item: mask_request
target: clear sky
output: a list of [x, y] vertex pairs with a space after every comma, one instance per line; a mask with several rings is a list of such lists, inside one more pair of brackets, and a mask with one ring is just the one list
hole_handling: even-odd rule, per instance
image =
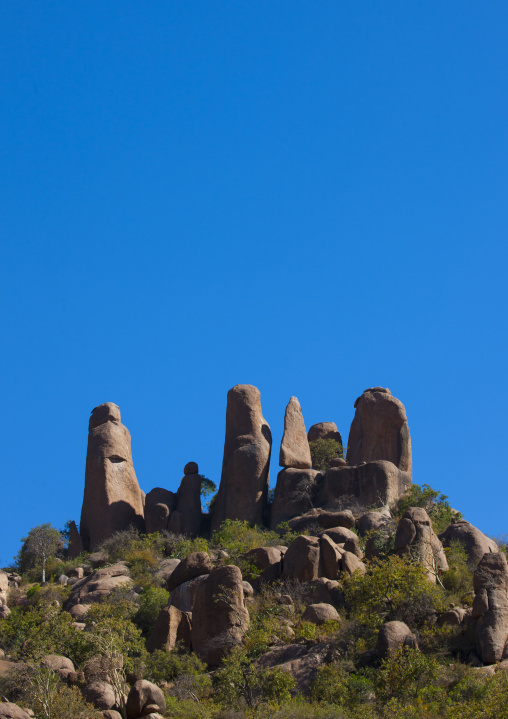
[[267, 1], [41, 2], [18, 0], [0, 6], [1, 295], [2, 389], [0, 565], [10, 562], [22, 536], [37, 523], [79, 520], [83, 490], [88, 418], [92, 408], [105, 401], [117, 402], [132, 436], [134, 464], [141, 487], [177, 489], [185, 462], [195, 459], [204, 475], [220, 481], [227, 389], [238, 383], [256, 384], [274, 438], [271, 483], [275, 481], [285, 405], [292, 394], [299, 397], [307, 427], [318, 421], [335, 421], [346, 438], [356, 397], [369, 385], [387, 386], [406, 406], [412, 436], [414, 481], [439, 488], [468, 519], [492, 536], [507, 532], [507, 353], [508, 5], [505, 0]]

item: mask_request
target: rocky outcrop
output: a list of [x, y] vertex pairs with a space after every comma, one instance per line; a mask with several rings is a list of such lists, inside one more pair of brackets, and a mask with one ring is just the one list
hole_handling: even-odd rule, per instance
[[271, 581], [275, 580], [280, 576], [282, 569], [282, 561], [286, 548], [268, 546], [270, 547], [258, 547], [248, 551], [242, 557], [243, 560], [257, 568], [261, 573], [260, 577], [266, 581]]
[[89, 575], [77, 581], [72, 587], [72, 591], [70, 596], [66, 603], [65, 608], [69, 610], [76, 605], [81, 604], [89, 604], [101, 601], [121, 586], [125, 586], [131, 584], [128, 566], [123, 562], [118, 562], [115, 564], [95, 571]]
[[339, 511], [329, 511], [317, 508], [309, 511], [303, 515], [295, 517], [288, 521], [289, 528], [294, 531], [303, 532], [308, 528], [317, 526], [324, 529], [342, 527], [349, 529], [355, 527], [355, 520], [351, 510]]
[[158, 649], [166, 651], [171, 651], [179, 643], [189, 649], [191, 646], [191, 624], [192, 618], [190, 613], [181, 611], [175, 606], [161, 608], [155, 626], [147, 642], [147, 647], [148, 651], [152, 652]]
[[497, 553], [499, 550], [496, 542], [485, 535], [478, 529], [464, 519], [459, 519], [451, 524], [439, 535], [439, 539], [445, 547], [449, 547], [453, 541], [458, 541], [462, 545], [467, 554], [469, 563], [475, 567], [486, 553]]
[[156, 685], [146, 680], [138, 680], [132, 685], [127, 698], [126, 707], [127, 719], [137, 719], [142, 716], [148, 715], [151, 712], [165, 712], [166, 708], [166, 702], [162, 690]]
[[286, 468], [311, 469], [311, 458], [309, 445], [303, 417], [300, 404], [297, 398], [292, 396], [285, 410], [284, 425], [284, 431], [281, 443], [279, 457], [279, 465]]
[[107, 682], [99, 679], [94, 679], [83, 687], [82, 692], [85, 700], [93, 704], [95, 708], [107, 710], [114, 708], [117, 704], [115, 692], [113, 686]]
[[284, 557], [282, 575], [284, 578], [302, 582], [310, 581], [316, 579], [320, 576], [320, 556], [319, 539], [315, 537], [310, 537], [303, 535], [299, 535], [290, 545]]
[[115, 532], [125, 529], [132, 525], [144, 531], [144, 498], [138, 484], [132, 461], [130, 433], [121, 422], [120, 410], [116, 404], [106, 403], [93, 409], [90, 417], [85, 476], [85, 487], [80, 526], [80, 533], [84, 549], [88, 551], [96, 547]]
[[[171, 513], [168, 520], [167, 527], [168, 531], [193, 537], [197, 535], [199, 531], [202, 517], [201, 504], [201, 483], [202, 479], [198, 472], [198, 465], [194, 462], [189, 462], [184, 469], [184, 476], [181, 481], [176, 497], [175, 508]], [[189, 469], [196, 469], [196, 471], [191, 473]]]
[[212, 565], [209, 555], [205, 552], [195, 552], [188, 555], [177, 565], [170, 577], [167, 585], [170, 592], [179, 585], [189, 581], [201, 575], [208, 574], [212, 571]]
[[212, 529], [218, 528], [225, 519], [240, 519], [256, 524], [262, 523], [268, 490], [270, 454], [272, 441], [270, 429], [262, 414], [259, 389], [251, 385], [237, 385], [228, 391], [227, 401], [225, 441], [221, 480], [213, 511], [212, 522]]
[[416, 649], [418, 648], [416, 638], [409, 628], [404, 622], [398, 621], [391, 621], [383, 624], [379, 631], [377, 646], [377, 653], [380, 658], [385, 658], [394, 655], [400, 646], [407, 646]]
[[60, 676], [63, 680], [67, 680], [67, 679], [71, 673], [75, 672], [75, 668], [73, 663], [69, 658], [59, 655], [52, 654], [44, 656], [41, 662], [42, 665], [52, 670]]
[[209, 574], [203, 574], [181, 584], [171, 591], [169, 603], [183, 612], [192, 613], [194, 606], [197, 591], [200, 585], [206, 578]]
[[352, 497], [356, 499], [359, 505], [366, 507], [392, 505], [411, 487], [412, 482], [410, 473], [398, 469], [392, 462], [384, 460], [376, 460], [355, 466], [343, 465], [331, 467], [326, 473], [317, 498], [317, 505], [325, 507], [333, 507], [341, 497]]
[[508, 657], [508, 567], [505, 555], [499, 552], [485, 554], [478, 564], [474, 574], [473, 585], [475, 593], [472, 611], [472, 618], [477, 620], [476, 633], [477, 651], [482, 661], [486, 664], [492, 664]]
[[354, 404], [356, 411], [350, 428], [347, 454], [348, 464], [357, 465], [363, 462], [371, 462], [377, 460], [384, 460], [392, 463], [401, 471], [408, 473], [411, 478], [412, 471], [411, 442], [405, 407], [399, 400], [392, 396], [390, 390], [379, 387], [366, 389]]
[[75, 522], [71, 521], [69, 525], [69, 540], [67, 552], [67, 556], [70, 558], [75, 558], [79, 556], [83, 551], [83, 546], [81, 538]]
[[375, 532], [381, 530], [390, 524], [391, 518], [389, 512], [369, 511], [358, 518], [356, 525], [360, 535], [364, 536], [371, 532]]
[[339, 621], [340, 619], [339, 615], [335, 608], [331, 604], [325, 603], [318, 603], [316, 604], [311, 604], [307, 606], [302, 616], [303, 620], [320, 625], [328, 621]]
[[342, 446], [342, 440], [341, 435], [335, 423], [333, 422], [322, 422], [312, 425], [309, 430], [307, 437], [309, 442], [332, 439], [337, 442]]
[[439, 574], [449, 569], [442, 544], [432, 529], [431, 519], [423, 508], [413, 507], [407, 510], [399, 522], [395, 536], [394, 551], [400, 554], [405, 554], [420, 562], [426, 570], [428, 578], [435, 583]]
[[210, 666], [218, 666], [223, 658], [235, 647], [240, 644], [249, 626], [249, 615], [244, 605], [244, 596], [242, 575], [240, 569], [233, 565], [225, 565], [214, 569], [199, 586], [195, 600], [193, 613], [191, 637], [193, 651]]
[[31, 719], [31, 715], [27, 713], [16, 704], [9, 702], [0, 702], [0, 719]]
[[166, 489], [157, 487], [148, 492], [145, 499], [145, 521], [147, 533], [161, 532], [167, 529], [169, 518], [175, 507], [176, 501], [176, 494]]
[[327, 643], [319, 643], [312, 646], [308, 646], [300, 644], [291, 644], [276, 648], [261, 656], [257, 661], [257, 665], [264, 669], [278, 667], [293, 676], [296, 681], [295, 693], [299, 692], [304, 693], [308, 691], [317, 674], [319, 667], [329, 662], [333, 647]]
[[319, 479], [323, 476], [316, 470], [308, 469], [286, 468], [278, 473], [271, 513], [270, 525], [272, 529], [276, 529], [279, 524], [306, 513], [312, 509], [314, 500], [317, 491]]

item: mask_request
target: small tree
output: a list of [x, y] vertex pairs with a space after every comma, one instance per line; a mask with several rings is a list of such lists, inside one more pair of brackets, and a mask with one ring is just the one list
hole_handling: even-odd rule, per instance
[[330, 463], [333, 458], [343, 457], [343, 448], [340, 442], [333, 439], [320, 439], [309, 442], [312, 461], [312, 468], [324, 472], [330, 468]]
[[[208, 510], [210, 509], [210, 504], [217, 490], [216, 483], [211, 480], [203, 475], [199, 475], [201, 478], [201, 487], [200, 494], [204, 501], [205, 505]], [[208, 496], [210, 499], [206, 500]]]
[[42, 572], [42, 583], [45, 583], [45, 569], [47, 559], [54, 554], [62, 546], [62, 542], [59, 531], [49, 523], [40, 525], [31, 529], [28, 535], [24, 541], [24, 546], [27, 553], [34, 558], [35, 562], [41, 566]]

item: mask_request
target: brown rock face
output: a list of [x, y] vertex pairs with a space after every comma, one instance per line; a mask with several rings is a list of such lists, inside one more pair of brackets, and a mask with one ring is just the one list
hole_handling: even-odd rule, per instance
[[321, 440], [332, 439], [338, 442], [342, 447], [342, 440], [341, 435], [335, 423], [331, 422], [321, 422], [311, 426], [308, 432], [308, 442]]
[[166, 651], [171, 651], [179, 642], [189, 649], [191, 645], [191, 617], [190, 613], [183, 612], [173, 606], [169, 606], [161, 609], [154, 629], [147, 643], [147, 647], [148, 651], [152, 652], [158, 649]]
[[321, 643], [309, 646], [299, 644], [291, 644], [273, 649], [260, 657], [256, 663], [263, 668], [270, 668], [279, 667], [284, 671], [292, 675], [297, 682], [295, 691], [304, 693], [308, 691], [317, 674], [319, 667], [329, 662], [332, 651], [332, 645], [327, 643]]
[[278, 474], [273, 503], [271, 510], [271, 528], [275, 529], [281, 523], [308, 512], [313, 507], [313, 500], [317, 490], [318, 479], [322, 476], [317, 470], [288, 468], [281, 470]]
[[146, 494], [144, 511], [145, 515], [146, 532], [149, 533], [161, 532], [167, 529], [169, 517], [175, 506], [176, 502], [176, 494], [163, 488], [156, 487]]
[[81, 538], [75, 522], [71, 520], [69, 527], [69, 542], [68, 546], [67, 555], [70, 558], [75, 558], [80, 555], [83, 551], [83, 546]]
[[137, 719], [143, 715], [147, 715], [152, 708], [155, 711], [165, 712], [166, 708], [166, 702], [162, 690], [156, 685], [146, 680], [139, 680], [132, 685], [128, 695], [126, 705], [127, 719]]
[[300, 404], [297, 398], [292, 396], [285, 410], [284, 427], [284, 432], [281, 444], [279, 458], [279, 465], [286, 468], [311, 469], [311, 455], [304, 422]]
[[412, 648], [418, 648], [415, 635], [411, 632], [409, 628], [404, 622], [398, 621], [390, 621], [382, 625], [378, 635], [377, 652], [379, 657], [385, 658], [394, 654], [401, 645], [408, 646]]
[[320, 625], [328, 621], [339, 621], [340, 618], [335, 608], [331, 605], [327, 603], [318, 603], [316, 604], [312, 604], [307, 606], [302, 616], [303, 620], [311, 622]]
[[262, 414], [259, 389], [251, 385], [237, 385], [228, 391], [227, 399], [225, 444], [221, 480], [212, 518], [212, 529], [217, 529], [225, 519], [240, 519], [256, 524], [262, 523], [268, 488], [271, 445], [271, 431]]
[[31, 716], [28, 714], [16, 704], [9, 702], [0, 702], [0, 719], [31, 719]]
[[294, 518], [288, 521], [288, 525], [293, 531], [297, 531], [302, 533], [308, 528], [318, 526], [325, 529], [330, 528], [342, 527], [350, 529], [355, 526], [355, 520], [352, 512], [348, 510], [333, 512], [318, 508], [311, 510], [305, 514]]
[[469, 563], [476, 566], [486, 553], [497, 553], [499, 550], [496, 542], [485, 535], [478, 529], [465, 520], [460, 519], [448, 526], [439, 536], [439, 538], [444, 546], [450, 546], [451, 542], [458, 541], [462, 544], [468, 556]]
[[266, 580], [274, 580], [279, 577], [282, 569], [282, 561], [283, 553], [280, 547], [273, 547], [259, 547], [251, 549], [243, 555], [243, 559], [248, 563], [253, 565], [261, 571], [261, 577]]
[[449, 569], [442, 544], [434, 532], [427, 512], [423, 508], [413, 507], [407, 510], [399, 522], [395, 538], [394, 551], [410, 555], [419, 561], [426, 569], [429, 580], [435, 583], [437, 575]]
[[120, 562], [98, 570], [80, 580], [73, 585], [71, 594], [64, 607], [69, 610], [74, 606], [78, 604], [89, 604], [102, 601], [113, 591], [121, 586], [130, 584], [129, 570], [125, 563]]
[[212, 666], [217, 666], [223, 658], [236, 646], [241, 642], [250, 622], [248, 612], [245, 608], [242, 576], [239, 568], [233, 565], [226, 565], [214, 569], [200, 585], [197, 592], [194, 605], [191, 638], [193, 650], [203, 661]]
[[318, 494], [317, 503], [322, 506], [333, 506], [337, 500], [345, 496], [352, 496], [356, 498], [359, 504], [366, 507], [374, 505], [378, 506], [395, 503], [410, 487], [412, 483], [410, 474], [397, 468], [391, 461], [377, 460], [356, 466], [338, 466], [328, 469]]
[[186, 557], [178, 564], [169, 578], [167, 586], [170, 592], [179, 585], [189, 581], [201, 575], [210, 574], [212, 567], [210, 557], [206, 552], [195, 552], [190, 554]]
[[120, 410], [114, 403], [105, 403], [95, 408], [90, 418], [85, 477], [85, 486], [80, 527], [80, 532], [83, 546], [87, 551], [96, 547], [115, 532], [125, 529], [132, 525], [144, 531], [144, 518], [143, 495], [138, 484], [132, 461], [130, 433], [120, 420]]
[[182, 479], [177, 493], [175, 510], [170, 514], [167, 526], [168, 531], [191, 536], [196, 536], [199, 531], [202, 517], [201, 506], [201, 477], [196, 473], [191, 474], [187, 472]]
[[320, 539], [321, 574], [321, 576], [332, 580], [337, 579], [341, 566], [341, 557], [345, 552], [340, 548], [325, 534]]
[[473, 619], [477, 619], [476, 634], [477, 650], [482, 661], [487, 664], [492, 664], [508, 657], [508, 566], [504, 553], [486, 553], [477, 566], [474, 576], [473, 584], [475, 592], [472, 613]]
[[304, 582], [317, 579], [320, 575], [320, 554], [319, 539], [315, 537], [310, 537], [303, 535], [299, 535], [290, 545], [283, 559], [283, 568], [282, 577], [297, 581]]
[[390, 462], [403, 472], [407, 472], [411, 478], [412, 471], [411, 444], [410, 434], [404, 405], [397, 399], [391, 395], [390, 390], [379, 387], [375, 387], [365, 390], [355, 403], [356, 412], [350, 428], [347, 457], [349, 465], [357, 465], [363, 462], [369, 462], [377, 460], [385, 460]]

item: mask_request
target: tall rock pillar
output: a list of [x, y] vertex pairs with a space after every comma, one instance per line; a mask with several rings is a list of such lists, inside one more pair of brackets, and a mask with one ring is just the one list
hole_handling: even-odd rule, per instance
[[221, 480], [212, 516], [212, 529], [218, 528], [225, 519], [239, 519], [258, 524], [262, 523], [268, 488], [271, 447], [271, 430], [262, 415], [259, 389], [251, 385], [237, 385], [228, 391], [227, 400], [225, 444]]
[[85, 476], [85, 489], [81, 516], [80, 531], [84, 549], [93, 550], [105, 539], [117, 531], [123, 530], [134, 524], [139, 530], [144, 530], [144, 496], [138, 484], [132, 461], [131, 438], [128, 430], [121, 422], [120, 408], [115, 404], [105, 403], [93, 409], [90, 417]]

